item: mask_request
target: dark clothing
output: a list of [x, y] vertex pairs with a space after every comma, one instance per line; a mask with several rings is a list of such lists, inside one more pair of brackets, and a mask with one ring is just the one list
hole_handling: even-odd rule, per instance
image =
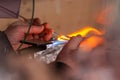
[[7, 37], [4, 32], [0, 32], [0, 64], [5, 62], [3, 61], [5, 60], [7, 55], [10, 54], [14, 52], [12, 47]]

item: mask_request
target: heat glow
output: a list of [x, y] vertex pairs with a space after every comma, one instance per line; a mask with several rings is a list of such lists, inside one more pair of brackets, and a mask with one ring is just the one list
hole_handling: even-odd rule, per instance
[[57, 38], [57, 40], [62, 41], [66, 40], [70, 40], [70, 37], [77, 36], [77, 35], [81, 35], [81, 37], [85, 37], [90, 33], [92, 32], [93, 33], [97, 35], [100, 35], [98, 36], [93, 35], [87, 38], [81, 42], [80, 47], [84, 50], [85, 50], [89, 51], [98, 46], [102, 44], [103, 44], [104, 40], [103, 37], [101, 37], [104, 33], [104, 32], [92, 27], [88, 26], [88, 27], [83, 28], [77, 31], [72, 33], [65, 36], [66, 35], [62, 35]]

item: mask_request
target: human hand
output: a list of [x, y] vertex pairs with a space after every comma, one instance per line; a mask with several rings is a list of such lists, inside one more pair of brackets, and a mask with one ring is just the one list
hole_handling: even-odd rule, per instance
[[[67, 79], [71, 78], [71, 77], [78, 80], [82, 79], [85, 80], [95, 80], [99, 78], [101, 78], [98, 80], [109, 79], [108, 75], [109, 76], [113, 77], [112, 76], [114, 75], [111, 75], [112, 72], [110, 68], [108, 67], [110, 67], [107, 59], [107, 54], [105, 52], [104, 47], [99, 41], [97, 45], [93, 47], [95, 49], [90, 49], [88, 52], [85, 48], [85, 47], [86, 46], [87, 49], [88, 47], [86, 42], [86, 45], [85, 46], [83, 46], [80, 45], [83, 44], [90, 38], [86, 39], [83, 39], [79, 36], [75, 37], [71, 38], [71, 39], [63, 48], [63, 49], [58, 56], [56, 62], [59, 63], [59, 62], [64, 64], [70, 68], [71, 69], [64, 70], [62, 74], [63, 74], [65, 78], [67, 74]], [[97, 40], [102, 40], [102, 37], [95, 36], [93, 37], [99, 39]], [[67, 72], [66, 73], [66, 74], [63, 73]], [[105, 77], [104, 75], [105, 75], [107, 76]], [[104, 73], [104, 74], [100, 74], [103, 73]], [[72, 69], [72, 73], [71, 71]]]
[[[17, 49], [20, 44], [20, 40], [23, 40], [25, 36], [29, 26], [29, 23], [27, 23], [23, 21], [17, 21], [13, 23], [5, 30], [5, 32], [8, 38], [14, 49], [15, 51]], [[49, 24], [45, 23], [46, 24], [39, 25], [41, 24], [39, 19], [37, 18], [35, 18], [32, 26], [27, 38], [27, 40], [31, 40], [32, 39], [36, 40], [37, 38], [37, 40], [46, 41], [50, 40], [52, 36], [52, 32], [53, 32], [51, 28], [50, 29]], [[21, 47], [24, 48], [30, 46], [25, 44]]]

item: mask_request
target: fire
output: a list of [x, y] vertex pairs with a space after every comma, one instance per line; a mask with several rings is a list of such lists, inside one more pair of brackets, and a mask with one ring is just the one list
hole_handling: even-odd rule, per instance
[[82, 48], [82, 50], [86, 51], [90, 51], [98, 46], [102, 45], [104, 43], [104, 39], [102, 37], [96, 36], [92, 36], [88, 38], [82, 42], [81, 41], [80, 48]]
[[62, 35], [57, 38], [57, 40], [61, 41], [66, 40], [70, 40], [70, 37], [77, 36], [77, 35], [81, 35], [81, 37], [85, 37], [91, 32], [97, 35], [100, 35], [98, 36], [93, 36], [89, 37], [81, 42], [80, 47], [81, 48], [83, 49], [81, 50], [88, 51], [89, 51], [96, 47], [100, 45], [104, 42], [104, 39], [101, 37], [99, 36], [101, 36], [105, 33], [104, 32], [96, 29], [92, 27], [88, 26], [89, 27], [86, 27], [75, 32], [67, 35], [68, 36]]
[[85, 37], [88, 33], [92, 32], [98, 35], [103, 35], [103, 32], [100, 31], [92, 27], [88, 26], [75, 32], [67, 35], [68, 36], [62, 35], [60, 35], [57, 40], [61, 41], [65, 40], [69, 40], [70, 38], [71, 37], [79, 35], [81, 35], [81, 37]]

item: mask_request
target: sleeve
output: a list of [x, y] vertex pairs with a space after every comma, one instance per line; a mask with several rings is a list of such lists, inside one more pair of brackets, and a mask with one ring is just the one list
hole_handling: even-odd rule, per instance
[[0, 32], [0, 63], [3, 62], [5, 61], [3, 60], [5, 60], [7, 55], [10, 54], [14, 54], [14, 51], [5, 33], [4, 32]]

